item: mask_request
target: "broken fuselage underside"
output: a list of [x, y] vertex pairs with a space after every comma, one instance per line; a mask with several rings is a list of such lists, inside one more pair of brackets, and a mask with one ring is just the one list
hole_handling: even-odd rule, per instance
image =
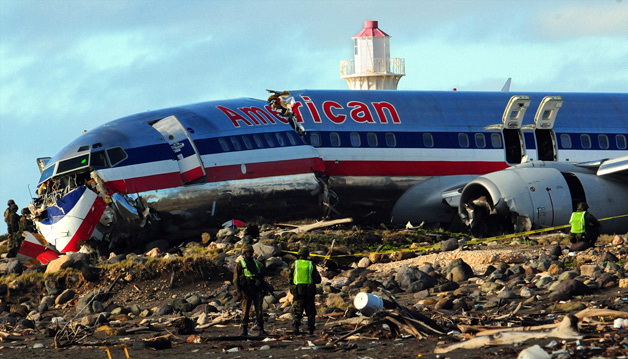
[[[245, 98], [201, 103], [137, 114], [104, 124], [80, 136], [52, 158], [40, 161], [42, 172], [38, 187], [38, 197], [30, 206], [43, 239], [31, 239], [32, 248], [26, 254], [75, 251], [79, 244], [91, 238], [102, 239], [106, 244], [140, 245], [143, 227], [176, 235], [184, 233], [187, 228], [208, 226], [214, 218], [272, 219], [327, 215], [366, 215], [373, 212], [378, 220], [388, 217], [395, 201], [410, 187], [426, 179], [447, 176], [455, 179], [431, 187], [431, 195], [438, 194], [455, 184], [465, 184], [477, 176], [501, 170], [529, 159], [581, 161], [626, 155], [625, 115], [628, 111], [628, 94], [534, 94], [516, 97], [519, 103], [511, 104], [516, 96], [505, 93], [468, 92], [352, 91], [303, 90], [270, 97], [268, 101]], [[538, 113], [548, 97], [564, 99], [558, 122], [542, 129], [534, 127], [536, 117], [524, 111], [531, 104], [539, 104]], [[592, 149], [565, 146], [557, 140], [567, 136], [574, 139], [584, 134], [597, 137], [604, 135], [610, 145]], [[392, 218], [399, 222], [410, 216], [414, 222], [440, 212], [437, 208], [434, 213], [399, 213]], [[438, 222], [452, 221], [450, 204], [446, 214]], [[435, 195], [434, 200], [441, 207], [444, 200]], [[508, 121], [520, 121], [513, 127]]]

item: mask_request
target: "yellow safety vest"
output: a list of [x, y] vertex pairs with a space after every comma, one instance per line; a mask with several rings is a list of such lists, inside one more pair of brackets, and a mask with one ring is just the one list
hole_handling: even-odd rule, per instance
[[295, 260], [295, 268], [294, 273], [293, 284], [312, 284], [313, 282], [312, 276], [313, 270], [313, 265], [311, 261], [307, 260]]
[[572, 214], [569, 222], [571, 226], [571, 233], [579, 234], [581, 233], [585, 233], [585, 221], [584, 217], [586, 212], [582, 211], [583, 212], [573, 212]]
[[246, 262], [243, 258], [242, 260], [241, 258], [240, 263], [243, 269], [243, 273], [247, 278], [252, 279], [255, 275], [260, 273], [260, 269], [258, 261], [254, 259], [255, 260], [253, 260], [257, 268], [257, 272], [258, 273], [254, 274], [247, 268]]

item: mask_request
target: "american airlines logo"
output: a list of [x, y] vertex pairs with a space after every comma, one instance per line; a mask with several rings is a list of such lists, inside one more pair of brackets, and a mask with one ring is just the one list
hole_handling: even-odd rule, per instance
[[[351, 120], [356, 123], [400, 124], [401, 120], [396, 108], [391, 103], [383, 101], [366, 103], [359, 101], [348, 101], [345, 105], [335, 101], [324, 101], [318, 107], [309, 96], [301, 96], [304, 102], [295, 102], [292, 107], [292, 112], [299, 123], [304, 123], [304, 117], [313, 123], [320, 123], [327, 121], [339, 125]], [[216, 108], [223, 112], [236, 128], [243, 126], [253, 126], [275, 124], [279, 122], [288, 124], [288, 119], [274, 111], [271, 106], [267, 105], [263, 107], [241, 107], [234, 109], [223, 106], [216, 106]]]

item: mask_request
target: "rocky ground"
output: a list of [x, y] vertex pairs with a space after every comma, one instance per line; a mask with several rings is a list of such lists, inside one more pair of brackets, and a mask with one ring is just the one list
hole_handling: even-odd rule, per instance
[[[403, 229], [362, 228], [346, 224], [299, 233], [264, 225], [254, 247], [257, 257], [265, 262], [276, 296], [265, 296], [267, 337], [240, 337], [238, 304], [230, 280], [241, 243], [237, 230], [208, 231], [199, 239], [171, 249], [163, 240], [152, 243], [144, 254], [111, 255], [105, 258], [83, 253], [63, 256], [46, 266], [24, 265], [13, 259], [2, 259], [0, 266], [0, 358], [107, 358], [107, 349], [113, 358], [176, 358], [197, 356], [211, 358], [337, 358], [518, 358], [614, 358], [628, 357], [628, 316], [628, 247], [625, 236], [602, 236], [594, 248], [573, 252], [563, 235], [549, 235], [468, 245], [465, 236]], [[315, 254], [332, 254], [332, 258], [314, 257], [324, 278], [317, 296], [318, 314], [315, 335], [294, 335], [291, 331], [287, 273], [299, 245], [307, 244]], [[359, 292], [368, 292], [386, 300], [391, 307], [369, 317], [357, 312], [352, 301]], [[503, 331], [489, 336], [493, 329]]]

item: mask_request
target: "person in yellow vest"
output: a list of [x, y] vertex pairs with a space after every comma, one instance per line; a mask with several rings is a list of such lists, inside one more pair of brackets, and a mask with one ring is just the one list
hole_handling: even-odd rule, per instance
[[237, 296], [241, 298], [242, 306], [242, 316], [241, 320], [242, 336], [248, 336], [248, 328], [251, 305], [254, 306], [258, 329], [258, 336], [264, 336], [268, 334], [264, 331], [263, 310], [262, 312], [263, 297], [263, 282], [264, 265], [253, 257], [254, 251], [253, 247], [249, 243], [243, 247], [243, 255], [237, 261], [233, 281], [236, 287]]
[[569, 223], [571, 225], [570, 234], [570, 239], [571, 243], [586, 242], [591, 246], [593, 246], [597, 239], [600, 233], [600, 223], [594, 216], [587, 211], [589, 207], [585, 201], [578, 204], [576, 212], [572, 213]]
[[293, 295], [293, 326], [294, 334], [300, 334], [300, 326], [304, 310], [308, 319], [308, 329], [310, 334], [314, 333], [315, 328], [316, 308], [315, 304], [316, 284], [321, 283], [321, 278], [315, 266], [309, 258], [309, 249], [305, 246], [300, 248], [297, 255], [297, 260], [291, 266], [290, 278], [291, 282], [290, 290]]

